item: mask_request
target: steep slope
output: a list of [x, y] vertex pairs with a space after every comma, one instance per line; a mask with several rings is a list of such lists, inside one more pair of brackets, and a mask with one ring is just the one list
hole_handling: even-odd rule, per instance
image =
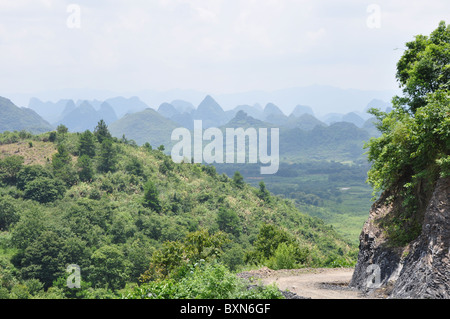
[[49, 123], [54, 123], [59, 120], [62, 112], [65, 108], [67, 104], [70, 100], [64, 99], [60, 100], [55, 103], [48, 101], [44, 102], [36, 98], [31, 98], [27, 107], [33, 110]]
[[[7, 189], [4, 183], [0, 183], [0, 192], [10, 194], [0, 198], [1, 207], [7, 207], [10, 218], [1, 220], [2, 235], [1, 249], [6, 242], [9, 255], [1, 255], [11, 266], [11, 273], [21, 275], [20, 280], [38, 279], [50, 289], [60, 277], [65, 279], [67, 265], [76, 263], [82, 270], [82, 292], [89, 292], [99, 298], [113, 294], [105, 294], [105, 290], [118, 292], [128, 284], [139, 284], [140, 277], [159, 256], [160, 249], [168, 246], [176, 248], [168, 253], [177, 254], [176, 247], [190, 235], [190, 241], [207, 232], [197, 255], [210, 253], [208, 240], [218, 238], [223, 244], [212, 251], [222, 251], [217, 261], [231, 268], [254, 265], [256, 257], [261, 256], [269, 248], [267, 258], [260, 261], [275, 266], [283, 247], [301, 249], [302, 256], [297, 262], [308, 267], [324, 267], [346, 265], [352, 262], [353, 248], [320, 219], [310, 217], [300, 212], [291, 201], [263, 192], [240, 181], [219, 174], [211, 167], [187, 163], [176, 164], [160, 151], [111, 140], [113, 151], [106, 155], [103, 151], [105, 146], [95, 142], [96, 156], [90, 159], [94, 170], [90, 179], [82, 183], [75, 168], [77, 158], [65, 162], [63, 172], [46, 159], [61, 156], [65, 149], [47, 140], [49, 133], [32, 138], [36, 148], [49, 153], [39, 153], [43, 159], [32, 163], [44, 163], [41, 167], [21, 167], [20, 183], [9, 179]], [[80, 134], [69, 133], [57, 137], [62, 145], [66, 145], [73, 155], [80, 140]], [[32, 139], [23, 139], [13, 144], [0, 146], [0, 161], [4, 158], [3, 148], [15, 148], [21, 144], [27, 144]], [[106, 172], [97, 168], [99, 163], [113, 157], [115, 165]], [[70, 171], [72, 183], [61, 183]], [[43, 192], [30, 193], [31, 187], [42, 187]], [[103, 295], [95, 295], [93, 289], [102, 289]], [[178, 258], [184, 262], [183, 255], [168, 256]], [[24, 153], [24, 157], [38, 154]], [[61, 289], [61, 294], [72, 294]], [[76, 297], [84, 298], [85, 294]]]
[[164, 117], [154, 110], [149, 108], [141, 112], [125, 115], [124, 117], [110, 125], [111, 134], [116, 137], [120, 138], [124, 135], [129, 139], [135, 140], [137, 144], [141, 145], [148, 142], [154, 147], [158, 147], [161, 145], [165, 145], [167, 149], [172, 144], [171, 137], [173, 130], [180, 126], [176, 124], [176, 123]]
[[9, 131], [19, 131], [24, 130], [29, 131], [33, 133], [40, 133], [50, 131], [54, 128], [50, 124], [43, 119], [34, 111], [32, 109], [20, 108], [13, 104], [9, 99], [0, 96], [0, 132]]
[[236, 113], [235, 117], [231, 120], [225, 125], [224, 124], [223, 128], [247, 128], [251, 127], [256, 128], [266, 128], [275, 127], [274, 125], [254, 118], [250, 116], [245, 112], [241, 110]]
[[267, 122], [277, 125], [285, 125], [288, 120], [288, 118], [281, 110], [278, 106], [272, 103], [268, 103], [264, 109], [263, 113], [264, 115], [264, 120]]
[[314, 112], [311, 107], [302, 105], [297, 105], [291, 114], [295, 116], [295, 117], [299, 117], [303, 115], [304, 114], [308, 114], [313, 116], [315, 115]]
[[100, 118], [104, 120], [107, 125], [108, 123], [108, 125], [114, 122], [118, 119], [116, 114], [114, 110], [110, 104], [106, 102], [102, 102], [104, 103], [101, 103], [99, 108], [97, 112]]
[[345, 122], [347, 122], [355, 124], [356, 126], [361, 128], [364, 124], [364, 119], [354, 112], [349, 112], [351, 113], [346, 114], [342, 117], [342, 121]]
[[167, 118], [170, 118], [176, 115], [179, 115], [180, 113], [172, 104], [166, 103], [164, 103], [160, 105], [158, 109], [158, 113]]
[[[357, 265], [350, 286], [365, 291], [371, 292], [381, 289], [391, 298], [433, 298], [450, 298], [450, 286], [448, 282], [450, 275], [450, 257], [448, 253], [450, 248], [450, 177], [438, 179], [433, 194], [422, 217], [421, 229], [421, 235], [405, 247], [396, 247], [392, 245], [384, 234], [384, 230], [379, 225], [389, 216], [394, 214], [400, 203], [386, 204], [386, 198], [391, 194], [384, 194], [372, 207], [369, 218], [360, 234], [360, 251]], [[372, 279], [376, 280], [372, 285]]]
[[187, 112], [188, 113], [192, 112], [195, 108], [190, 102], [182, 100], [175, 100], [170, 103], [170, 104], [174, 106], [177, 111], [181, 113]]
[[129, 114], [139, 112], [145, 110], [149, 106], [143, 102], [139, 97], [135, 97], [127, 98], [120, 96], [116, 97], [105, 100], [114, 110], [118, 118], [122, 118], [125, 114]]
[[267, 119], [267, 117], [275, 115], [279, 116], [284, 115], [284, 114], [278, 106], [272, 103], [268, 103], [265, 107], [263, 113], [264, 111], [264, 115]]
[[58, 120], [60, 120], [62, 119], [77, 108], [77, 106], [73, 100], [68, 100], [65, 105], [63, 111], [58, 116]]
[[69, 112], [60, 120], [55, 124], [58, 125], [63, 124], [68, 128], [70, 132], [82, 132], [86, 130], [90, 130], [93, 131], [101, 117], [101, 116], [89, 102], [83, 101], [80, 105], [73, 110]]
[[235, 107], [233, 111], [237, 114], [239, 111], [243, 111], [250, 116], [254, 118], [259, 120], [263, 120], [264, 119], [264, 115], [262, 111], [257, 107], [249, 105], [237, 105], [239, 106]]
[[199, 104], [197, 109], [193, 113], [193, 120], [203, 120], [203, 127], [207, 128], [210, 127], [217, 127], [221, 125], [226, 123], [227, 119], [225, 112], [219, 104], [209, 95]]
[[288, 119], [285, 125], [288, 128], [299, 128], [306, 131], [309, 131], [313, 129], [317, 126], [326, 126], [326, 124], [322, 122], [312, 115], [307, 113], [304, 113], [299, 116], [295, 116], [292, 114]]

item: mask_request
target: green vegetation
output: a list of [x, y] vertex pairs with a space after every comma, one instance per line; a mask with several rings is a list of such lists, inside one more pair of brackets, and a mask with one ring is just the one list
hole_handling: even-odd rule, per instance
[[51, 125], [40, 117], [37, 113], [30, 109], [24, 108], [20, 108], [12, 103], [10, 100], [0, 96], [0, 133], [7, 131], [20, 131], [25, 130], [36, 134], [50, 131], [53, 129]]
[[146, 109], [144, 111], [132, 114], [128, 114], [119, 120], [110, 125], [110, 131], [113, 136], [119, 138], [124, 135], [129, 138], [135, 141], [138, 145], [142, 145], [147, 142], [153, 146], [158, 147], [161, 145], [165, 145], [168, 150], [172, 144], [171, 137], [172, 131], [179, 126], [174, 122], [165, 118], [153, 109]]
[[[322, 221], [301, 213], [291, 200], [281, 198], [270, 193], [262, 182], [257, 188], [245, 183], [241, 174], [236, 172], [235, 179], [219, 174], [214, 167], [187, 163], [176, 164], [159, 149], [152, 148], [149, 144], [139, 147], [132, 141], [111, 137], [100, 122], [95, 132], [70, 133], [60, 126], [57, 131], [38, 135], [7, 133], [0, 135], [1, 148], [10, 149], [24, 144], [21, 156], [2, 156], [0, 163], [0, 297], [6, 298], [281, 298], [280, 292], [274, 287], [247, 289], [245, 282], [235, 276], [235, 272], [249, 268], [267, 266], [277, 269], [287, 267], [332, 267], [353, 265], [357, 250]], [[77, 264], [81, 270], [81, 288], [67, 288], [67, 265]]]
[[217, 165], [217, 171], [232, 176], [234, 171], [239, 170], [249, 184], [259, 189], [258, 195], [261, 199], [270, 200], [269, 191], [273, 194], [292, 200], [300, 211], [314, 217], [320, 218], [328, 225], [332, 225], [334, 229], [356, 247], [359, 243], [359, 235], [364, 224], [367, 219], [372, 204], [373, 190], [366, 182], [367, 178], [367, 173], [370, 167], [368, 163], [362, 161], [350, 164], [344, 163], [320, 161], [311, 162], [291, 163], [281, 162], [277, 175], [260, 177], [259, 172], [259, 165]]
[[407, 49], [398, 64], [397, 78], [403, 89], [405, 96], [393, 98], [394, 110], [389, 113], [371, 110], [378, 120], [378, 129], [383, 133], [381, 137], [372, 140], [367, 144], [369, 159], [373, 164], [369, 174], [369, 181], [376, 191], [385, 191], [388, 199], [398, 199], [396, 213], [381, 222], [393, 245], [405, 245], [418, 236], [421, 231], [422, 215], [438, 177], [450, 177], [450, 102], [449, 97], [450, 71], [450, 27], [442, 21], [439, 26], [429, 37], [420, 35], [413, 42], [407, 43]]
[[171, 279], [160, 281], [155, 281], [141, 285], [125, 295], [125, 299], [283, 299], [283, 296], [274, 285], [264, 286], [257, 286], [249, 290], [245, 282], [230, 272], [225, 266], [218, 263], [206, 263], [201, 262], [191, 266], [185, 270], [185, 274], [179, 280]]

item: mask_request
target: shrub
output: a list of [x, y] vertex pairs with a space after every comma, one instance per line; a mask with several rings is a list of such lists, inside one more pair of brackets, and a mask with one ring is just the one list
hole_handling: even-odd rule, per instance
[[42, 177], [53, 178], [53, 174], [46, 168], [42, 166], [38, 165], [27, 165], [29, 166], [24, 166], [19, 172], [17, 175], [17, 186], [20, 190], [24, 190], [27, 184], [32, 181], [39, 177]]
[[62, 182], [58, 180], [45, 177], [39, 177], [26, 185], [24, 192], [24, 198], [34, 200], [41, 203], [47, 203], [52, 202], [62, 197], [65, 191], [65, 188]]
[[144, 191], [143, 206], [147, 208], [149, 208], [155, 211], [156, 212], [160, 212], [162, 207], [159, 198], [159, 193], [155, 185], [152, 181], [148, 181], [145, 185], [144, 187]]
[[109, 172], [113, 172], [116, 170], [117, 158], [117, 152], [116, 148], [111, 139], [102, 139], [100, 150], [100, 153], [98, 157], [98, 168], [99, 172], [105, 173]]
[[78, 144], [77, 151], [78, 149], [78, 155], [81, 156], [85, 155], [91, 158], [94, 158], [96, 153], [95, 138], [94, 134], [88, 130], [81, 134], [80, 133]]
[[254, 250], [247, 253], [246, 260], [253, 263], [263, 263], [270, 267], [274, 267], [275, 269], [299, 267], [307, 262], [310, 253], [307, 248], [302, 248], [294, 236], [279, 227], [269, 224], [264, 224], [261, 228], [258, 236], [253, 246]]
[[123, 294], [123, 298], [128, 299], [285, 299], [280, 291], [273, 285], [257, 287], [249, 289], [247, 282], [230, 272], [224, 265], [215, 262], [211, 263], [200, 262], [189, 267], [182, 278], [178, 280], [169, 279], [160, 281], [155, 281], [143, 284]]
[[87, 155], [83, 155], [78, 158], [77, 164], [78, 172], [79, 179], [84, 182], [87, 182], [92, 180], [94, 176], [94, 170], [91, 158]]
[[7, 183], [8, 183], [12, 184], [16, 182], [16, 179], [17, 175], [22, 168], [23, 167], [24, 159], [22, 156], [14, 155], [13, 156], [9, 156], [1, 160], [0, 161], [0, 179]]
[[240, 225], [240, 221], [238, 216], [236, 212], [233, 210], [222, 207], [220, 207], [217, 216], [217, 223], [219, 227], [220, 230], [234, 235], [235, 236], [239, 236], [241, 228]]
[[124, 288], [128, 278], [128, 269], [131, 265], [127, 261], [123, 253], [117, 246], [111, 245], [104, 245], [95, 251], [91, 256], [92, 268], [90, 272], [89, 279], [93, 284], [94, 286], [107, 287], [110, 289], [115, 290]]
[[5, 231], [9, 230], [9, 228], [19, 220], [19, 210], [13, 198], [9, 196], [2, 196], [0, 199], [0, 231]]
[[244, 187], [245, 183], [244, 184], [244, 179], [241, 173], [237, 171], [236, 171], [233, 176], [233, 184], [237, 187], [241, 189]]
[[293, 243], [289, 244], [283, 241], [277, 248], [274, 254], [268, 261], [267, 266], [272, 269], [276, 270], [283, 269], [292, 269], [299, 268], [306, 262], [308, 254], [308, 249], [302, 249], [297, 245]]

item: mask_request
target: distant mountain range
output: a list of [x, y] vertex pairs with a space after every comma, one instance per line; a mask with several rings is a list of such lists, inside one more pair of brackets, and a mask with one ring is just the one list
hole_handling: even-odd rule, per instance
[[[149, 107], [156, 109], [164, 102], [174, 103], [175, 100], [188, 101], [197, 107], [207, 94], [213, 95], [215, 100], [220, 104], [225, 111], [232, 110], [238, 105], [253, 105], [258, 104], [262, 106], [272, 103], [276, 105], [288, 116], [295, 108], [299, 104], [311, 107], [318, 118], [329, 113], [341, 113], [345, 114], [357, 110], [361, 110], [373, 99], [390, 102], [393, 96], [401, 94], [401, 90], [369, 90], [347, 89], [324, 85], [311, 85], [302, 87], [297, 87], [268, 91], [259, 90], [234, 93], [217, 93], [192, 90], [175, 89], [166, 91], [144, 90], [129, 92], [114, 92], [106, 90], [84, 89], [68, 89], [19, 94], [11, 94], [5, 95], [17, 105], [26, 106], [31, 98], [38, 97], [43, 101], [58, 101], [62, 99], [85, 100], [97, 100], [106, 101], [112, 97], [121, 96], [128, 98], [137, 97], [147, 105], [139, 110]], [[120, 119], [124, 114], [121, 114], [115, 109], [117, 115]]]
[[[310, 130], [318, 125], [325, 126], [340, 122], [347, 122], [355, 124], [358, 128], [363, 128], [371, 117], [371, 115], [363, 111], [356, 111], [345, 114], [331, 113], [319, 118], [315, 116], [312, 108], [307, 106], [299, 105], [295, 108], [291, 114], [287, 115], [274, 103], [268, 103], [263, 109], [259, 104], [252, 105], [238, 105], [234, 109], [227, 111], [223, 110], [216, 100], [209, 95], [207, 95], [197, 108], [192, 107], [185, 109], [181, 109], [171, 103], [166, 102], [160, 105], [157, 111], [161, 115], [173, 121], [182, 127], [192, 129], [194, 120], [203, 120], [203, 127], [218, 127], [223, 125], [232, 120], [238, 112], [242, 111], [252, 118], [272, 124], [290, 128], [299, 127], [305, 130]], [[373, 107], [380, 107], [383, 111], [389, 108], [390, 104], [377, 100], [373, 100], [365, 107], [365, 111]]]
[[[62, 123], [72, 132], [93, 131], [101, 118], [108, 124], [113, 135], [120, 138], [124, 135], [128, 139], [134, 140], [141, 145], [148, 141], [154, 147], [161, 145], [172, 146], [171, 133], [175, 128], [182, 127], [192, 130], [195, 120], [202, 120], [204, 129], [211, 127], [258, 127], [279, 127], [281, 134], [281, 144], [284, 148], [284, 154], [294, 158], [299, 149], [310, 154], [321, 153], [325, 148], [327, 153], [334, 150], [348, 155], [336, 157], [343, 158], [360, 156], [363, 142], [379, 134], [374, 124], [374, 120], [366, 111], [372, 107], [386, 110], [390, 110], [390, 104], [375, 98], [359, 110], [344, 114], [332, 113], [317, 117], [314, 108], [300, 103], [287, 115], [276, 103], [267, 103], [264, 107], [259, 104], [241, 104], [230, 110], [226, 110], [209, 94], [196, 106], [188, 101], [180, 99], [162, 103], [157, 110], [151, 108], [138, 97], [127, 98], [123, 97], [110, 98], [103, 101], [95, 99], [91, 100], [76, 100], [67, 99], [54, 102], [44, 102], [36, 98], [30, 99], [29, 108], [19, 108], [6, 99], [2, 99], [4, 118], [17, 118], [9, 124], [5, 122], [0, 128], [2, 130], [21, 128], [42, 132], [52, 130]], [[344, 148], [336, 147], [336, 143], [345, 144]], [[17, 125], [25, 121], [28, 125]]]
[[379, 135], [374, 125], [374, 119], [369, 116], [365, 116], [366, 120], [355, 112], [344, 114], [337, 114], [322, 121], [316, 118], [311, 108], [299, 105], [289, 116], [285, 115], [278, 106], [272, 103], [267, 104], [264, 108], [259, 106], [241, 105], [230, 111], [224, 111], [214, 98], [207, 95], [197, 108], [191, 106], [186, 102], [181, 109], [179, 100], [175, 105], [166, 102], [160, 105], [157, 111], [149, 108], [141, 112], [128, 115], [112, 124], [110, 128], [114, 136], [120, 137], [124, 135], [140, 144], [148, 141], [152, 146], [167, 145], [174, 145], [170, 138], [175, 127], [183, 127], [193, 131], [194, 120], [202, 120], [203, 128], [218, 127], [223, 131], [227, 128], [245, 128], [276, 127], [280, 128], [280, 154], [288, 159], [316, 160], [331, 159], [339, 161], [350, 161], [361, 158], [364, 152], [363, 145], [370, 137]]
[[148, 108], [143, 111], [126, 115], [121, 119], [115, 122], [108, 127], [113, 136], [121, 138], [124, 134], [126, 138], [134, 140], [137, 144], [142, 145], [148, 141], [154, 148], [164, 145], [167, 149], [171, 144], [171, 132], [179, 126], [171, 120], [164, 117], [154, 110], [149, 108]]

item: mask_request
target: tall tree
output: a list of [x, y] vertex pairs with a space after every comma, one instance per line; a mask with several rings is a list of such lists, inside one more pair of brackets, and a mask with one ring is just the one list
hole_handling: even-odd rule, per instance
[[94, 135], [95, 135], [99, 143], [101, 143], [105, 140], [107, 139], [111, 139], [112, 137], [106, 124], [103, 119], [98, 122], [97, 126], [94, 131]]
[[53, 155], [52, 160], [52, 166], [55, 177], [59, 178], [65, 182], [67, 186], [71, 186], [75, 184], [78, 180], [77, 175], [73, 167], [72, 163], [72, 159], [65, 145], [60, 143], [58, 147], [58, 152]]
[[94, 171], [91, 158], [86, 155], [83, 155], [78, 158], [77, 164], [78, 170], [78, 174], [81, 181], [86, 182], [92, 180], [92, 179], [94, 175]]
[[14, 155], [12, 156], [7, 157], [4, 159], [0, 160], [0, 179], [8, 183], [15, 183], [17, 175], [22, 168], [24, 163], [24, 159], [22, 156]]
[[52, 166], [55, 172], [60, 172], [67, 168], [67, 167], [71, 162], [71, 158], [69, 153], [65, 145], [61, 143], [58, 147], [58, 152], [53, 155], [52, 160]]
[[112, 171], [113, 173], [116, 169], [117, 157], [117, 151], [111, 139], [104, 139], [101, 144], [99, 157], [98, 168], [99, 171], [104, 173]]
[[427, 104], [426, 95], [443, 89], [447, 91], [450, 87], [450, 25], [446, 25], [445, 21], [441, 21], [437, 29], [432, 32], [429, 36], [419, 35], [412, 41], [405, 44], [407, 48], [397, 65], [397, 72], [396, 76], [399, 83], [403, 90], [404, 94], [404, 98], [398, 98], [399, 102], [413, 113], [416, 113], [417, 109]]
[[149, 181], [145, 184], [144, 189], [144, 197], [143, 206], [151, 209], [159, 213], [161, 210], [161, 204], [159, 198], [159, 193], [156, 186], [152, 181]]
[[239, 171], [236, 171], [234, 174], [233, 178], [233, 182], [235, 186], [239, 188], [243, 188], [245, 183], [244, 184], [244, 179], [242, 175]]
[[94, 157], [96, 153], [95, 138], [94, 134], [88, 130], [87, 130], [81, 134], [79, 138], [78, 147], [78, 155], [81, 156], [85, 155], [91, 158], [93, 158]]

